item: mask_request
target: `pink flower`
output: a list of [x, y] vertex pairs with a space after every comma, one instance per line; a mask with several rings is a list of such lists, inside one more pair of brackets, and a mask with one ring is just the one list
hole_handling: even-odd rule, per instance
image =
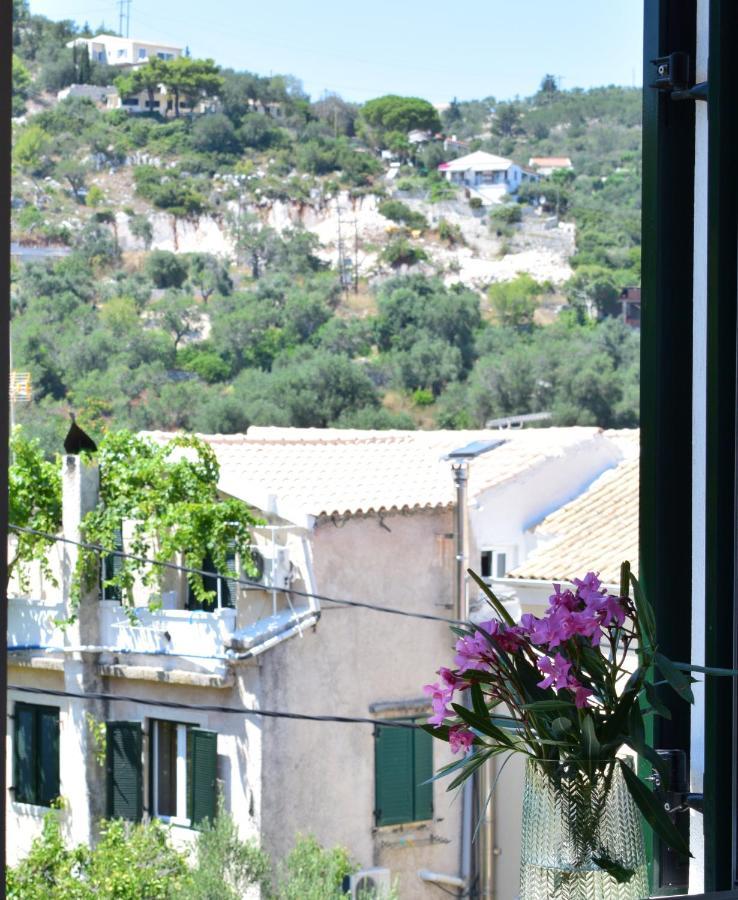
[[564, 606], [559, 606], [548, 614], [548, 648], [551, 649], [558, 646], [571, 638], [576, 633], [574, 615], [569, 609]]
[[567, 590], [562, 593], [560, 584], [553, 583], [554, 593], [549, 598], [549, 604], [551, 608], [557, 608], [562, 606], [570, 611], [576, 609], [579, 604], [579, 600], [571, 590]]
[[574, 579], [573, 583], [577, 588], [577, 593], [586, 604], [595, 599], [599, 599], [602, 593], [600, 580], [594, 572], [588, 572], [583, 579]]
[[538, 686], [544, 689], [554, 686], [558, 690], [564, 689], [568, 687], [568, 674], [572, 664], [558, 652], [553, 660], [546, 656], [540, 658], [537, 662], [537, 667], [546, 677], [539, 682]]
[[592, 646], [598, 646], [601, 636], [601, 618], [588, 609], [584, 611], [572, 614], [573, 626], [577, 634], [591, 639]]
[[473, 743], [475, 735], [463, 725], [456, 725], [449, 728], [449, 741], [451, 752], [455, 754], [460, 751], [467, 752]]
[[547, 619], [540, 619], [528, 613], [521, 616], [521, 629], [528, 634], [531, 643], [537, 646], [541, 646], [548, 645], [550, 638], [550, 631]]
[[[494, 652], [488, 641], [481, 634], [466, 636], [459, 639], [456, 644], [456, 651], [455, 662], [458, 667], [458, 673], [462, 674], [469, 670], [485, 670]], [[481, 627], [489, 623], [484, 623]]]
[[593, 691], [580, 684], [573, 676], [569, 681], [568, 689], [574, 692], [575, 696], [575, 706], [580, 709], [588, 707], [588, 698], [593, 695]]
[[440, 726], [446, 718], [454, 715], [454, 711], [447, 704], [451, 702], [453, 695], [453, 688], [442, 688], [438, 683], [434, 683], [423, 686], [424, 692], [430, 696], [433, 709], [433, 715], [428, 718], [428, 723], [436, 726]]

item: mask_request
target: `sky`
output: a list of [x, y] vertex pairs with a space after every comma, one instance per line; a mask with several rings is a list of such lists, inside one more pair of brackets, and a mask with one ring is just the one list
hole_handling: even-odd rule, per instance
[[[435, 103], [492, 96], [503, 100], [534, 93], [545, 72], [560, 76], [562, 88], [641, 84], [642, 20], [643, 0], [466, 0], [457, 4], [448, 0], [375, 0], [359, 3], [342, 0], [256, 0], [130, 0], [130, 36], [188, 47], [194, 57], [212, 57], [219, 65], [264, 74], [295, 74], [314, 100], [327, 91], [339, 93], [347, 100], [361, 102], [386, 93], [421, 96]], [[114, 0], [31, 0], [31, 11], [55, 19], [69, 18], [96, 28], [102, 21], [117, 30], [119, 3]]]

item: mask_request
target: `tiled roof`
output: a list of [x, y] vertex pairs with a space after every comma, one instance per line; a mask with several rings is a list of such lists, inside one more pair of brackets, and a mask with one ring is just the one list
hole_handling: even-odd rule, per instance
[[[292, 521], [302, 521], [306, 516], [337, 515], [452, 506], [455, 497], [450, 464], [443, 456], [476, 440], [502, 439], [505, 443], [474, 460], [470, 467], [470, 495], [521, 476], [542, 462], [568, 454], [591, 452], [596, 442], [607, 440], [599, 428], [581, 427], [520, 430], [430, 431], [367, 431], [344, 429], [312, 429], [253, 427], [244, 435], [200, 435], [213, 447], [221, 468], [220, 489], [266, 511], [273, 511]], [[160, 442], [173, 437], [167, 432], [152, 432], [147, 435]]]
[[599, 572], [602, 581], [610, 585], [619, 583], [620, 564], [626, 560], [630, 561], [634, 574], [638, 571], [639, 458], [628, 459], [603, 474], [582, 494], [544, 519], [533, 531], [541, 543], [525, 562], [510, 573], [510, 577], [550, 582], [567, 581], [591, 571]]
[[567, 157], [534, 157], [529, 159], [529, 165], [540, 167], [557, 167], [568, 168], [572, 167], [571, 159]]
[[443, 168], [444, 171], [466, 171], [470, 170], [481, 171], [506, 171], [513, 164], [512, 160], [482, 151], [476, 151], [443, 164], [438, 168]]

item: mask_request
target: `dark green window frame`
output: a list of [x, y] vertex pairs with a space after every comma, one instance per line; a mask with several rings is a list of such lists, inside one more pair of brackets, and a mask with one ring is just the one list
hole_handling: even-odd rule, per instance
[[[210, 574], [202, 576], [203, 584], [206, 591], [211, 591], [215, 594], [213, 600], [207, 603], [201, 603], [196, 597], [188, 582], [187, 608], [191, 610], [201, 610], [210, 612], [218, 608], [235, 608], [236, 604], [238, 585], [236, 580], [217, 573], [216, 567], [211, 555], [207, 554], [200, 567]], [[226, 562], [228, 570], [238, 573], [237, 562], [238, 564], [235, 542], [229, 542], [226, 554]], [[220, 588], [220, 604], [218, 600], [218, 592]]]
[[[198, 828], [205, 820], [213, 821], [216, 815], [217, 803], [217, 733], [200, 728], [196, 725], [170, 720], [151, 718], [149, 722], [148, 785], [149, 809], [152, 816], [175, 824]], [[170, 773], [166, 776], [171, 780], [169, 802], [174, 796], [174, 808], [166, 813], [160, 811], [161, 796], [155, 796], [159, 786], [158, 779], [167, 773], [160, 770], [161, 754], [159, 726], [164, 733], [174, 729], [174, 753], [170, 754]], [[176, 731], [180, 728], [186, 728], [186, 810], [177, 809], [176, 797], [177, 793], [176, 786], [178, 755]]]
[[[431, 820], [433, 816], [433, 783], [428, 781], [433, 775], [433, 738], [420, 728], [410, 729], [378, 725], [374, 733], [375, 771], [375, 825], [380, 826], [397, 825]], [[415, 724], [415, 720], [399, 719], [392, 721], [401, 721]]]
[[14, 798], [16, 802], [48, 807], [59, 797], [60, 790], [59, 763], [59, 739], [60, 735], [59, 708], [16, 702], [14, 710]]

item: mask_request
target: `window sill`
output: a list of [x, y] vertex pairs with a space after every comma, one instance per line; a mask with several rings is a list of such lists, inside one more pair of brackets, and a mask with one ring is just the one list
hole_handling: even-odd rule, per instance
[[44, 806], [36, 804], [19, 801], [11, 799], [10, 804], [10, 809], [18, 815], [42, 819], [49, 813], [59, 814], [64, 811], [58, 807]]
[[173, 816], [155, 815], [154, 818], [163, 823], [171, 826], [192, 830], [193, 826], [190, 819]]
[[432, 843], [435, 839], [431, 830], [433, 822], [431, 819], [422, 821], [375, 826], [372, 830], [373, 835], [380, 845], [387, 848], [394, 847], [412, 846], [421, 843]]

